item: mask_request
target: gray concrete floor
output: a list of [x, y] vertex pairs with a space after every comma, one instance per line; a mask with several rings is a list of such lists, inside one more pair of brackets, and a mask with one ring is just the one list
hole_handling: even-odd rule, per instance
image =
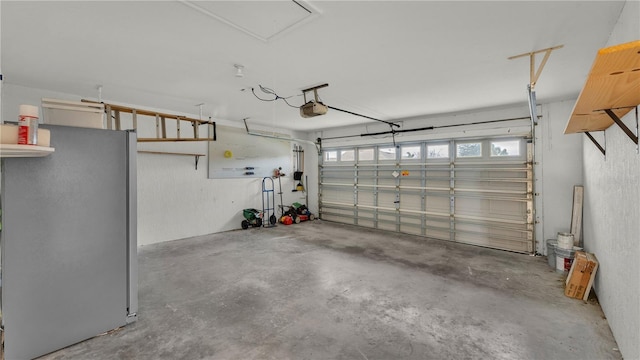
[[619, 359], [615, 341], [597, 301], [585, 302], [564, 297], [562, 275], [549, 268], [545, 257], [536, 257], [392, 233], [381, 232], [319, 221], [289, 226], [281, 225], [275, 228], [241, 230], [146, 246], [139, 249], [139, 315], [136, 323], [45, 356], [46, 359], [433, 359]]

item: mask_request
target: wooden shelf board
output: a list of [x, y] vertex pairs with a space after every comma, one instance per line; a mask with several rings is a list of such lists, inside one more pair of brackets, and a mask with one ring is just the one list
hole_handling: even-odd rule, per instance
[[586, 82], [577, 100], [564, 132], [566, 134], [605, 130], [615, 122], [602, 110], [611, 109], [620, 119], [640, 103], [640, 40], [636, 41], [600, 49], [593, 64]]
[[28, 157], [41, 157], [48, 156], [56, 150], [51, 147], [47, 147], [31, 145], [4, 144], [0, 144], [0, 157], [5, 158]]

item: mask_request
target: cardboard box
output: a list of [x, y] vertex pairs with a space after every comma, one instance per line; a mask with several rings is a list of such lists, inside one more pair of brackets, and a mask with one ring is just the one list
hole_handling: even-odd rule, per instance
[[572, 298], [582, 299], [586, 301], [589, 295], [596, 273], [599, 264], [594, 254], [581, 251], [576, 251], [574, 260], [568, 276], [566, 280], [565, 295]]

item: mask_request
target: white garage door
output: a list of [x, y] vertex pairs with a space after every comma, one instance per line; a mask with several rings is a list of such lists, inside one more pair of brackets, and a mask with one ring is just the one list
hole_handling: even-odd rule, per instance
[[320, 218], [345, 223], [519, 252], [530, 253], [534, 252], [531, 147], [525, 138], [496, 138], [476, 140], [456, 140], [385, 145], [332, 148], [324, 148], [320, 168]]

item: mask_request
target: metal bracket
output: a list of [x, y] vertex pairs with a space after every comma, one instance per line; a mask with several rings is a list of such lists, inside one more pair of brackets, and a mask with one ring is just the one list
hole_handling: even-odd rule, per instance
[[[605, 113], [607, 113], [609, 116], [623, 131], [637, 146], [638, 144], [638, 136], [633, 133], [620, 119], [611, 109], [604, 109]], [[638, 131], [637, 127], [636, 129], [636, 133]]]
[[[614, 113], [612, 109], [602, 109], [621, 129], [631, 140], [636, 146], [636, 151], [639, 152], [638, 141], [638, 110], [636, 106], [636, 133], [634, 134], [632, 130], [627, 127], [618, 116]], [[584, 132], [587, 136], [602, 153], [602, 154], [606, 156], [606, 135], [605, 138], [605, 146], [603, 146], [588, 132]]]
[[[598, 141], [588, 132], [584, 132], [587, 136], [602, 153], [605, 157], [606, 155], [606, 151], [604, 147], [600, 145]], [[606, 144], [606, 136], [605, 138], [605, 146]]]
[[195, 155], [195, 170], [199, 169], [198, 168], [198, 164], [200, 156], [203, 156], [201, 155]]
[[318, 97], [318, 92], [317, 94], [318, 89], [323, 88], [329, 86], [329, 85], [330, 84], [326, 83], [324, 84], [323, 84], [305, 89], [302, 90], [304, 101], [306, 104], [307, 102], [306, 97], [306, 93], [311, 91], [315, 92], [314, 93], [315, 102], [320, 102], [319, 98]]

